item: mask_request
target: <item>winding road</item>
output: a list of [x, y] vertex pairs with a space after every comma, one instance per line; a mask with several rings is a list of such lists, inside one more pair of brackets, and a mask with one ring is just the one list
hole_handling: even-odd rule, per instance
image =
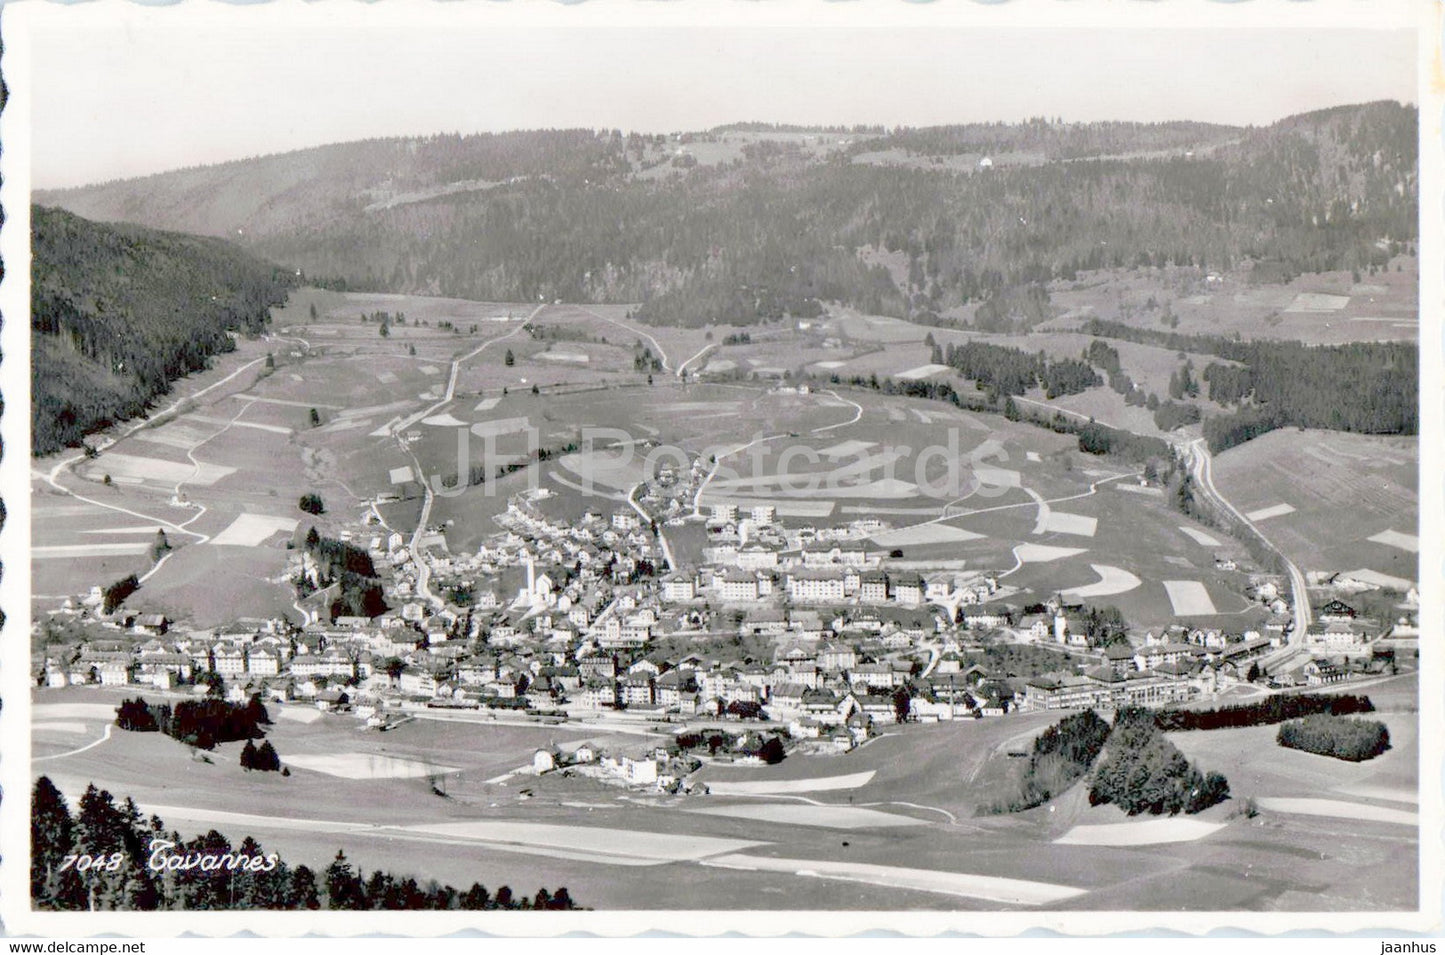
[[470, 351], [452, 360], [446, 389], [442, 398], [425, 409], [403, 420], [392, 428], [392, 434], [401, 449], [411, 460], [417, 480], [421, 483], [424, 495], [422, 509], [409, 543], [417, 569], [417, 594], [435, 607], [445, 607], [445, 601], [430, 592], [429, 585], [430, 567], [418, 554], [420, 541], [425, 534], [435, 496], [431, 481], [426, 475], [420, 460], [404, 437], [405, 430], [418, 421], [438, 413], [455, 400], [455, 392], [461, 366], [488, 348], [514, 337], [526, 329], [530, 324], [547, 306], [543, 304], [533, 310], [524, 321], [508, 333], [486, 341]]
[[1217, 488], [1212, 477], [1212, 456], [1203, 437], [1188, 442], [1177, 444], [1176, 448], [1184, 455], [1197, 491], [1213, 504], [1227, 512], [1277, 555], [1285, 568], [1290, 581], [1294, 614], [1294, 626], [1287, 646], [1264, 658], [1262, 663], [1273, 668], [1286, 663], [1302, 648], [1312, 617], [1305, 577], [1298, 567], [1285, 556], [1260, 530], [1257, 525], [1236, 508]]

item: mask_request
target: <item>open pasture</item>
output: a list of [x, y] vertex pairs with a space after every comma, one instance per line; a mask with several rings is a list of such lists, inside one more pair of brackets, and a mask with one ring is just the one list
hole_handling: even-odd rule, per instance
[[[960, 554], [992, 561], [996, 569], [1007, 572], [1006, 582], [1041, 600], [1060, 592], [1100, 605], [1115, 604], [1136, 626], [1149, 627], [1173, 624], [1180, 609], [1208, 615], [1192, 621], [1237, 630], [1251, 624], [1254, 612], [1243, 594], [1248, 575], [1242, 571], [1220, 571], [1214, 566], [1214, 554], [1231, 556], [1247, 568], [1249, 560], [1239, 543], [1228, 539], [1207, 550], [1179, 530], [1179, 515], [1160, 498], [1109, 494], [1104, 483], [1096, 493], [1048, 505], [1048, 521], [1041, 523], [1039, 502], [1033, 500], [949, 518], [947, 524], [980, 534], [996, 548], [974, 554], [973, 549], [986, 541], [969, 541], [954, 546]], [[1163, 580], [1187, 578], [1197, 581], [1206, 600], [1182, 608], [1173, 601]], [[1093, 537], [1049, 528], [1049, 524], [1057, 513], [1093, 519]]]
[[[360, 315], [383, 311], [393, 315], [399, 312], [406, 316], [405, 326], [393, 326], [393, 330], [403, 327], [413, 327], [424, 321], [432, 328], [444, 320], [468, 326], [472, 323], [489, 323], [502, 324], [525, 317], [534, 306], [512, 303], [491, 303], [439, 297], [378, 293], [346, 292], [339, 302], [333, 299], [317, 306], [322, 322], [351, 321], [359, 323]], [[377, 335], [376, 325], [370, 325], [373, 336]]]
[[447, 774], [456, 771], [457, 767], [386, 756], [373, 753], [335, 753], [331, 754], [293, 754], [286, 759], [289, 765], [344, 779], [405, 779]]
[[1291, 509], [1263, 520], [1259, 527], [1273, 543], [1304, 570], [1349, 571], [1363, 567], [1381, 574], [1410, 581], [1418, 579], [1417, 554], [1408, 548], [1418, 514], [1417, 440], [1412, 437], [1384, 437], [1280, 428], [1216, 456], [1212, 473], [1219, 490], [1243, 512], [1250, 513], [1288, 503]]
[[1286, 284], [1253, 284], [1244, 273], [1228, 273], [1211, 282], [1182, 270], [1112, 270], [1080, 273], [1073, 282], [1055, 282], [1049, 287], [1052, 305], [1075, 319], [1056, 319], [1046, 327], [1077, 326], [1091, 314], [1143, 328], [1159, 328], [1164, 305], [1168, 305], [1179, 322], [1168, 327], [1182, 334], [1299, 340], [1313, 345], [1373, 340], [1415, 340], [1418, 336], [1418, 260], [1412, 256], [1398, 256], [1384, 269], [1356, 284], [1350, 271], [1304, 274]]
[[260, 545], [278, 533], [290, 534], [295, 530], [299, 522], [296, 518], [284, 518], [258, 514], [243, 513], [208, 543], [213, 546], [241, 546], [252, 547]]
[[[551, 774], [495, 786], [479, 781], [528, 763], [532, 747], [565, 727], [484, 727], [419, 719], [383, 735], [361, 731], [349, 720], [324, 715], [307, 725], [279, 718], [269, 734], [293, 773], [288, 780], [243, 773], [235, 763], [236, 743], [218, 748], [209, 764], [192, 759], [186, 748], [157, 734], [118, 733], [91, 749], [38, 765], [68, 793], [78, 793], [92, 780], [156, 812], [186, 835], [216, 827], [235, 840], [248, 833], [293, 863], [324, 866], [340, 847], [356, 865], [433, 877], [464, 885], [477, 878], [492, 888], [566, 885], [580, 902], [600, 908], [636, 907], [640, 891], [654, 908], [764, 908], [893, 906], [952, 909], [1034, 906], [1109, 909], [1148, 886], [1146, 905], [1159, 908], [1310, 907], [1313, 891], [1347, 898], [1359, 878], [1402, 866], [1413, 843], [1409, 826], [1357, 822], [1372, 829], [1331, 838], [1326, 859], [1309, 849], [1332, 822], [1322, 817], [1291, 816], [1289, 825], [1252, 826], [1213, 817], [1182, 822], [1215, 828], [1190, 842], [1159, 842], [1162, 835], [1098, 838], [1109, 813], [1083, 812], [1079, 846], [1052, 842], [1064, 833], [1043, 809], [1013, 817], [973, 817], [980, 768], [991, 755], [1057, 721], [1061, 714], [1023, 714], [1009, 718], [899, 727], [852, 753], [830, 758], [795, 757], [771, 767], [705, 767], [701, 778], [782, 784], [856, 777], [846, 789], [813, 789], [808, 800], [631, 797], [588, 781]], [[303, 769], [288, 756], [350, 752], [463, 767], [443, 780], [450, 798], [437, 798], [423, 778], [343, 778]], [[111, 701], [115, 693], [40, 690], [35, 700]], [[1383, 904], [1402, 902], [1411, 880], [1378, 880]], [[1178, 820], [1144, 820], [1133, 829], [1180, 828]], [[80, 719], [60, 708], [45, 711], [47, 720]]]
[[688, 808], [690, 812], [793, 826], [806, 826], [846, 830], [900, 827], [927, 825], [923, 820], [904, 815], [848, 806], [820, 806], [794, 802], [784, 803], [762, 803], [749, 801], [734, 804], [709, 806], [702, 808]]
[[[1169, 733], [1168, 737], [1190, 760], [1223, 773], [1230, 780], [1233, 797], [1332, 797], [1331, 793], [1352, 793], [1363, 786], [1412, 791], [1418, 789], [1418, 716], [1414, 713], [1376, 713], [1363, 714], [1360, 718], [1385, 722], [1390, 732], [1391, 750], [1360, 764], [1279, 746], [1276, 740], [1279, 726], [1269, 726]], [[1350, 800], [1376, 802], [1362, 795], [1349, 795]], [[1370, 689], [1357, 691], [1370, 696]]]

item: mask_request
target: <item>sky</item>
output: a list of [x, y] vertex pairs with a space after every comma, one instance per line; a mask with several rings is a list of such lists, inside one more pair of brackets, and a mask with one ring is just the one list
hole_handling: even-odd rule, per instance
[[736, 121], [913, 126], [1047, 116], [1071, 120], [1187, 120], [1260, 125], [1303, 110], [1378, 99], [1416, 100], [1416, 38], [1404, 3], [1340, 6], [1339, 17], [1322, 16], [1320, 3], [1286, 5], [1136, 2], [1120, 20], [1121, 5], [1053, 0], [1023, 10], [1025, 0], [990, 8], [980, 5], [837, 3], [650, 3], [604, 0], [569, 6], [552, 3], [386, 3], [372, 4], [191, 4], [162, 8], [129, 4], [7, 4], [3, 12], [8, 64], [14, 70], [17, 43], [29, 61], [29, 82], [18, 81], [29, 102], [31, 177], [34, 188], [69, 186], [367, 137], [576, 126], [657, 132], [700, 129]]

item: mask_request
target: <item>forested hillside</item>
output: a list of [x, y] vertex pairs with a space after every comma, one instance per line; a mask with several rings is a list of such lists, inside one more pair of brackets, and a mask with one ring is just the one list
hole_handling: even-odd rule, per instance
[[[748, 126], [668, 138], [609, 131], [570, 130], [376, 141], [335, 146], [51, 194], [47, 199], [87, 215], [234, 236], [263, 255], [348, 286], [481, 299], [637, 302], [644, 322], [693, 325], [809, 315], [834, 301], [870, 312], [934, 321], [951, 307], [974, 302], [994, 330], [1039, 319], [1040, 284], [1084, 270], [1175, 263], [1217, 270], [1252, 263], [1260, 279], [1277, 280], [1307, 271], [1380, 265], [1416, 240], [1416, 109], [1383, 102], [1321, 111], [1246, 130], [1196, 124], [1064, 123], [1053, 121], [810, 135]], [[990, 152], [1000, 160], [989, 168], [944, 158]], [[896, 166], [864, 160], [882, 149], [913, 160]], [[900, 256], [907, 268], [891, 272], [875, 259], [883, 251]]]
[[258, 333], [269, 319], [269, 307], [284, 302], [292, 275], [220, 240], [167, 233], [131, 225], [103, 225], [82, 219], [63, 210], [32, 207], [32, 449], [38, 455], [80, 444], [83, 435], [140, 414], [178, 378], [205, 367], [211, 355], [235, 349], [229, 332]]

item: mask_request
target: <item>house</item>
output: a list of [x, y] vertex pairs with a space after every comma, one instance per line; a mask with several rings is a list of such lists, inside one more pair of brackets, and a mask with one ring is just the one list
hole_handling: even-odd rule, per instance
[[591, 680], [585, 683], [582, 688], [574, 697], [575, 701], [581, 706], [588, 709], [614, 708], [618, 701], [618, 688], [616, 683], [609, 679], [604, 680]]
[[631, 673], [622, 680], [619, 685], [620, 698], [622, 703], [630, 707], [651, 707], [654, 703], [654, 679], [651, 673], [644, 671], [637, 673]]
[[555, 753], [548, 749], [539, 749], [534, 752], [532, 760], [532, 771], [539, 776], [556, 768], [557, 762]]
[[246, 661], [244, 651], [238, 647], [218, 644], [213, 650], [212, 657], [215, 672], [223, 677], [229, 678], [239, 676], [246, 671]]
[[696, 582], [694, 578], [681, 575], [670, 575], [662, 581], [661, 595], [664, 601], [673, 602], [692, 601], [696, 596]]
[[848, 668], [848, 679], [850, 684], [880, 690], [888, 690], [902, 684], [896, 680], [898, 676], [890, 665], [882, 663], [865, 663]]
[[247, 654], [247, 674], [264, 677], [278, 675], [280, 671], [280, 659], [276, 653], [265, 649], [257, 649]]
[[735, 570], [727, 570], [717, 581], [717, 586], [722, 600], [731, 602], [744, 601], [756, 601], [759, 596], [759, 580], [756, 574]]
[[1203, 649], [1189, 644], [1175, 643], [1169, 643], [1160, 645], [1147, 646], [1137, 650], [1133, 659], [1139, 671], [1150, 671], [1165, 663], [1190, 662], [1197, 656], [1203, 657], [1204, 653]]
[[788, 592], [792, 600], [805, 603], [832, 602], [841, 602], [844, 598], [843, 574], [829, 571], [803, 571], [792, 571], [788, 577]]
[[1347, 675], [1343, 667], [1327, 661], [1312, 660], [1304, 666], [1303, 671], [1308, 686], [1323, 686], [1343, 681]]
[[131, 680], [132, 667], [128, 660], [115, 659], [103, 662], [98, 668], [100, 684], [107, 686], [116, 686], [129, 684]]
[[435, 676], [425, 669], [415, 666], [408, 666], [402, 670], [399, 679], [399, 685], [402, 693], [410, 696], [430, 698], [436, 695], [438, 688], [438, 682]]
[[897, 723], [897, 709], [891, 696], [871, 694], [863, 695], [855, 695], [851, 698], [856, 701], [856, 709], [875, 723]]
[[888, 595], [888, 580], [886, 575], [881, 572], [870, 572], [859, 575], [859, 601], [865, 603], [881, 603], [886, 602]]
[[827, 644], [819, 650], [817, 656], [817, 665], [819, 669], [827, 671], [844, 671], [854, 669], [858, 664], [856, 650], [847, 644]]
[[918, 574], [907, 574], [897, 580], [894, 587], [894, 599], [900, 604], [906, 606], [917, 606], [923, 603], [924, 591], [923, 579]]

